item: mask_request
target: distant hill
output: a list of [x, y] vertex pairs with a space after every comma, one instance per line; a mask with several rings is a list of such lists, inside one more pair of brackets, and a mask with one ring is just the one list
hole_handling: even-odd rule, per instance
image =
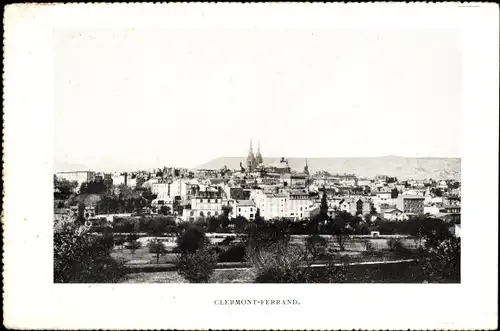
[[[455, 179], [460, 180], [461, 174], [461, 158], [422, 158], [390, 156], [384, 156], [382, 157], [370, 157], [348, 158], [343, 157], [335, 158], [307, 158], [310, 173], [313, 174], [317, 171], [321, 170], [325, 170], [333, 174], [342, 174], [347, 173], [359, 176], [373, 177], [377, 175], [386, 175], [396, 177], [399, 179], [424, 179], [428, 178], [439, 179]], [[246, 164], [246, 157], [221, 157], [197, 167], [199, 169], [222, 169], [226, 164], [229, 169], [240, 169], [239, 165], [242, 161], [245, 168]], [[288, 158], [289, 164], [293, 170], [302, 171], [305, 163], [304, 158]], [[264, 158], [264, 164], [270, 164], [281, 160], [277, 157]]]

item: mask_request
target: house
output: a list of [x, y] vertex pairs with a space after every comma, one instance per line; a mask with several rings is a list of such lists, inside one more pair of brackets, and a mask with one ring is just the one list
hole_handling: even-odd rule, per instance
[[344, 199], [342, 199], [339, 203], [338, 209], [340, 210], [338, 211], [350, 212], [350, 202]]
[[350, 203], [350, 210], [351, 214], [356, 215], [365, 215], [370, 213], [372, 204], [371, 203], [368, 199], [364, 198], [360, 198], [356, 199]]
[[440, 209], [436, 205], [430, 204], [424, 204], [424, 214], [435, 215], [439, 214], [440, 213]]
[[398, 221], [402, 219], [403, 211], [397, 208], [391, 208], [383, 211], [382, 214], [384, 219], [392, 221]]
[[284, 217], [296, 219], [300, 219], [305, 218], [305, 210], [314, 204], [314, 200], [310, 198], [308, 192], [304, 189], [299, 190], [295, 189], [286, 190], [277, 188], [273, 191], [257, 190], [252, 190], [250, 197], [256, 203], [256, 207], [260, 209], [261, 216], [266, 219], [270, 219]]
[[94, 181], [95, 176], [95, 172], [91, 171], [68, 171], [66, 172], [56, 172], [56, 177], [59, 179], [63, 179], [67, 180], [71, 182], [76, 181], [79, 187], [82, 183]]
[[255, 219], [255, 217], [257, 210], [255, 202], [251, 200], [235, 200], [231, 205], [233, 205], [233, 209], [231, 215], [231, 217], [236, 217], [241, 216], [250, 221], [256, 220]]
[[393, 201], [391, 197], [391, 192], [378, 192], [373, 194], [373, 200], [374, 204], [379, 205], [389, 205], [393, 203]]
[[220, 190], [210, 189], [209, 190], [207, 186], [204, 190], [197, 190], [195, 194], [191, 199], [191, 209], [183, 209], [183, 217], [184, 221], [194, 221], [198, 218], [202, 218], [215, 216], [216, 217], [222, 214], [223, 198]]
[[345, 187], [352, 187], [356, 186], [356, 176], [354, 175], [339, 175], [341, 176], [337, 176], [338, 182], [339, 180], [339, 185]]
[[308, 207], [306, 207], [303, 211], [303, 218], [307, 219], [311, 219], [320, 214], [320, 209], [319, 205], [312, 205]]
[[406, 214], [410, 213], [411, 214], [424, 214], [424, 203], [425, 197], [418, 195], [400, 195], [396, 200], [396, 207], [401, 210]]
[[66, 221], [71, 219], [70, 211], [64, 208], [59, 208], [61, 209], [55, 209], [54, 212], [54, 220], [57, 221]]
[[437, 187], [444, 190], [448, 188], [448, 183], [447, 185], [446, 181], [442, 180], [438, 183], [438, 186]]

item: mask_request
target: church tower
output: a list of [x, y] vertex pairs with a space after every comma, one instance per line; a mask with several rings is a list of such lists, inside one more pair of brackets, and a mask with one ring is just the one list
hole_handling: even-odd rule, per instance
[[260, 140], [258, 143], [258, 147], [256, 156], [255, 161], [257, 166], [258, 165], [264, 162], [263, 161], [263, 160], [260, 149]]
[[305, 161], [304, 172], [303, 170], [304, 174], [309, 175], [309, 170], [307, 162], [307, 159], [305, 159]]
[[255, 158], [253, 153], [252, 140], [250, 140], [250, 146], [247, 158], [247, 171], [251, 171], [254, 170], [255, 166]]

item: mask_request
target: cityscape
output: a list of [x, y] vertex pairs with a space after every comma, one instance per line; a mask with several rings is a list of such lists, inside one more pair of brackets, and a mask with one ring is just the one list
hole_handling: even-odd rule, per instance
[[[308, 159], [304, 157], [302, 169], [292, 169], [286, 156], [268, 165], [264, 162], [260, 142], [249, 141], [248, 156], [239, 163], [239, 169], [230, 169], [225, 165], [218, 169], [193, 169], [169, 167], [127, 172], [72, 171], [58, 172], [54, 175], [54, 208], [55, 234], [76, 235], [66, 230], [73, 228], [80, 237], [84, 232], [99, 242], [97, 253], [105, 258], [94, 271], [68, 271], [63, 259], [60, 266], [55, 260], [55, 282], [64, 282], [281, 282], [460, 282], [460, 245], [461, 186], [458, 178], [401, 179], [384, 173], [371, 178], [350, 174], [333, 174], [324, 170], [310, 171]], [[86, 247], [92, 252], [81, 252], [80, 263], [94, 253], [95, 247]], [[69, 239], [62, 236], [55, 243], [55, 255], [59, 254], [57, 247]], [[454, 254], [454, 258], [438, 255], [443, 249]], [[104, 271], [110, 267], [110, 276]]]
[[223, 28], [166, 28], [162, 29], [64, 30], [56, 32], [54, 44], [55, 97], [54, 184], [54, 283], [460, 283], [461, 180], [461, 42], [455, 31], [441, 30]]

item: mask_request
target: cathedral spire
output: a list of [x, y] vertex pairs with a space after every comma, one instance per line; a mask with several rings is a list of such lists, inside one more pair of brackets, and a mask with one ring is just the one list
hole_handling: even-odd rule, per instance
[[305, 159], [304, 173], [307, 175], [309, 175], [309, 171], [308, 166], [307, 159]]
[[260, 141], [258, 141], [258, 147], [256, 156], [256, 160], [255, 160], [257, 165], [261, 164], [262, 162], [263, 164], [263, 160], [260, 149]]
[[254, 170], [255, 166], [255, 158], [253, 153], [252, 140], [250, 140], [250, 146], [247, 158], [247, 167], [248, 171], [250, 171]]

